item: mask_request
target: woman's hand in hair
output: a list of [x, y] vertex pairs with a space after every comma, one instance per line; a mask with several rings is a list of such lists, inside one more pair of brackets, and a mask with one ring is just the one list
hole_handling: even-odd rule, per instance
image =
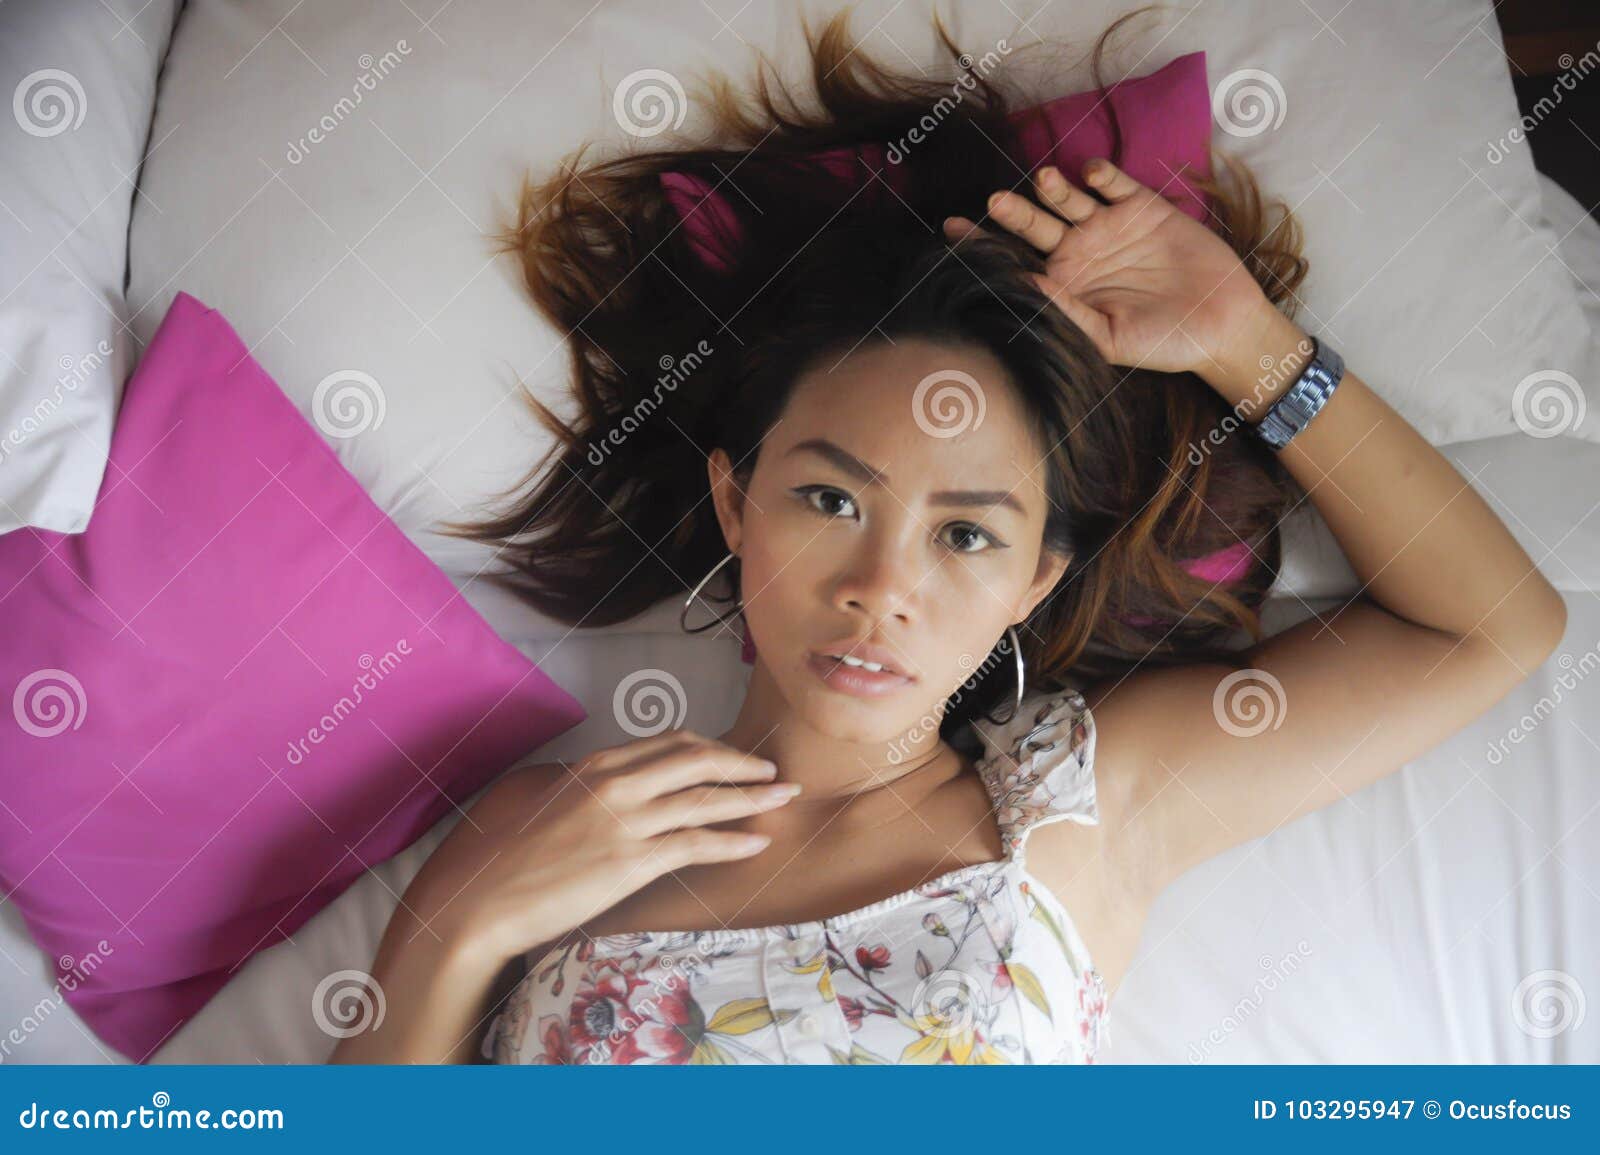
[[[1221, 236], [1106, 160], [1095, 158], [1084, 165], [1084, 181], [1099, 197], [1071, 184], [1052, 166], [1034, 174], [1039, 205], [1016, 192], [998, 191], [989, 198], [989, 218], [1046, 254], [1046, 271], [1034, 276], [1037, 285], [1069, 319], [1083, 329], [1110, 363], [1169, 372], [1193, 371], [1203, 376], [1217, 363], [1234, 360], [1237, 348], [1254, 340], [1273, 308], [1256, 280]], [[971, 221], [954, 216], [945, 223], [946, 234], [956, 240], [978, 229]]]

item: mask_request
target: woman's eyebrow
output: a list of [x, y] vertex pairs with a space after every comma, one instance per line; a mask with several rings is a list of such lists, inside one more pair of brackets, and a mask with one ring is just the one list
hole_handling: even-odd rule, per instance
[[[785, 453], [786, 457], [802, 451], [808, 451], [819, 455], [847, 473], [870, 485], [883, 485], [888, 483], [888, 473], [868, 465], [835, 443], [825, 438], [810, 438], [797, 443]], [[1006, 507], [1025, 517], [1025, 511], [1012, 492], [1004, 490], [943, 490], [930, 495], [929, 502], [936, 505], [972, 507]]]

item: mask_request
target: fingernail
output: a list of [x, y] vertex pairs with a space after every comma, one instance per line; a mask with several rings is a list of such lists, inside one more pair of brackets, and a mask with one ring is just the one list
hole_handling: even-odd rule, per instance
[[988, 199], [987, 203], [991, 211], [1004, 202], [1004, 192], [994, 192]]
[[742, 840], [741, 845], [745, 850], [758, 850], [767, 846], [771, 840], [770, 836], [761, 834], [748, 835]]
[[1040, 170], [1041, 182], [1049, 188], [1059, 188], [1063, 184], [1064, 178], [1057, 168], [1049, 165]]

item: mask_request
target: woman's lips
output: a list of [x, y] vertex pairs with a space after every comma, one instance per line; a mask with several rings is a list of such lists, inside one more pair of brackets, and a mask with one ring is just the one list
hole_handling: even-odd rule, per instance
[[842, 660], [811, 652], [807, 656], [807, 665], [829, 688], [838, 692], [863, 697], [876, 697], [891, 693], [911, 682], [911, 678], [885, 671], [876, 672], [845, 664]]

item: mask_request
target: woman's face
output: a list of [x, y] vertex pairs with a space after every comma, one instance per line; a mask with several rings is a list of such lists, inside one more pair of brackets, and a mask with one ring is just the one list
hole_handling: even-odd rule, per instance
[[[760, 446], [748, 493], [741, 495], [731, 476], [732, 462], [720, 448], [709, 459], [714, 499], [728, 545], [740, 558], [746, 621], [762, 662], [792, 710], [817, 730], [843, 740], [888, 741], [918, 726], [937, 728], [939, 706], [982, 665], [1008, 626], [1022, 621], [1056, 584], [1068, 559], [1041, 553], [1046, 512], [1044, 451], [998, 361], [981, 348], [904, 340], [860, 346], [841, 361], [832, 357], [799, 380], [785, 412]], [[858, 657], [879, 657], [901, 676], [843, 668], [823, 654], [853, 651]]]

